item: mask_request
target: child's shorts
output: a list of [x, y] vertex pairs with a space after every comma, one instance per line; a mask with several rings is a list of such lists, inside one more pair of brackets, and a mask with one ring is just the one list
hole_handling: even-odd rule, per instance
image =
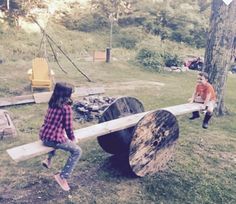
[[[209, 108], [206, 109], [211, 112], [213, 112], [214, 109], [216, 105], [216, 101], [210, 101], [205, 105]], [[194, 100], [195, 103], [204, 103], [204, 100], [200, 97], [196, 97]]]

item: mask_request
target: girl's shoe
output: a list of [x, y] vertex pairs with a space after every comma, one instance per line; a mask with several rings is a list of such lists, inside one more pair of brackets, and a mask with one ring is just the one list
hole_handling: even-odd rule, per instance
[[69, 185], [68, 184], [66, 179], [61, 178], [60, 173], [56, 174], [55, 173], [54, 177], [57, 182], [64, 191], [69, 191], [70, 189]]
[[42, 161], [42, 164], [45, 168], [49, 169], [51, 166], [51, 161], [50, 161], [47, 159], [46, 159]]

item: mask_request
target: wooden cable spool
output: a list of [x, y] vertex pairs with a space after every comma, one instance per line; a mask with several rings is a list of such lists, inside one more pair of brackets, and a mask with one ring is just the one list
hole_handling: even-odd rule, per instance
[[[99, 120], [99, 124], [100, 123], [112, 120], [131, 115], [138, 113], [144, 112], [144, 108], [142, 104], [138, 99], [131, 97], [122, 97], [117, 99], [106, 109], [105, 109]], [[119, 155], [128, 154], [129, 146], [133, 134], [134, 128], [135, 127], [130, 127], [132, 128], [129, 128], [118, 131], [108, 134], [97, 137], [98, 142], [100, 146], [101, 146], [103, 150], [111, 154]]]
[[146, 115], [141, 119], [135, 127], [134, 132], [130, 146], [129, 153], [129, 163], [131, 168], [135, 174], [142, 177], [148, 174], [153, 174], [162, 169], [163, 169], [172, 156], [174, 152], [174, 148], [177, 140], [179, 136], [179, 128], [178, 123], [176, 118], [173, 114], [168, 111], [164, 110], [157, 110]]
[[[179, 130], [177, 121], [175, 116], [202, 110], [202, 104], [196, 103], [190, 103], [177, 105], [168, 107], [153, 111], [142, 112], [143, 108], [142, 104], [136, 98], [129, 97], [119, 99], [106, 110], [100, 120], [100, 122], [107, 121], [106, 122], [87, 127], [82, 128], [74, 131], [75, 137], [79, 139], [84, 139], [94, 137], [99, 137], [98, 141], [105, 151], [118, 155], [124, 154], [129, 162], [131, 168], [137, 175], [142, 176], [156, 172], [166, 164], [173, 152], [175, 144], [179, 135]], [[54, 149], [43, 145], [42, 141], [39, 140], [34, 142], [7, 149], [7, 152], [12, 159], [17, 162], [26, 160], [49, 152]], [[112, 105], [115, 107], [113, 111]], [[107, 113], [108, 117], [104, 117]], [[115, 109], [119, 109], [116, 112]]]
[[[153, 174], [165, 167], [166, 164], [170, 159], [173, 154], [176, 141], [179, 136], [179, 126], [176, 117], [171, 112], [164, 110], [156, 110], [158, 111], [151, 112], [147, 114], [138, 122], [136, 126], [126, 129], [101, 136], [97, 138], [99, 144], [106, 152], [117, 155], [124, 155], [128, 157], [130, 166], [132, 170], [136, 175], [141, 177], [149, 174]], [[134, 98], [130, 97], [124, 97], [116, 100], [105, 110], [99, 122], [103, 122], [137, 113], [143, 112], [144, 110], [141, 102]]]

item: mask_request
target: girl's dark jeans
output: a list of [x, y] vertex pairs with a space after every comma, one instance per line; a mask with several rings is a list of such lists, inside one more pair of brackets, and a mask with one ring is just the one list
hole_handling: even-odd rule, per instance
[[47, 146], [55, 148], [55, 150], [51, 151], [48, 155], [48, 159], [51, 159], [55, 154], [56, 149], [58, 149], [59, 149], [70, 152], [70, 155], [60, 174], [61, 177], [67, 179], [69, 178], [72, 172], [80, 157], [81, 157], [82, 151], [80, 147], [70, 140], [68, 140], [64, 143], [60, 143], [52, 141], [43, 141], [43, 143], [46, 147]]

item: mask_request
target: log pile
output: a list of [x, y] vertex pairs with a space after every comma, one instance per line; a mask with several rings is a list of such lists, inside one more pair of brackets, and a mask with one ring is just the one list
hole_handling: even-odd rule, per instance
[[89, 122], [94, 120], [98, 120], [103, 112], [115, 99], [116, 98], [104, 96], [87, 96], [89, 97], [84, 97], [82, 100], [74, 102], [73, 108], [75, 111], [75, 117], [80, 123]]

